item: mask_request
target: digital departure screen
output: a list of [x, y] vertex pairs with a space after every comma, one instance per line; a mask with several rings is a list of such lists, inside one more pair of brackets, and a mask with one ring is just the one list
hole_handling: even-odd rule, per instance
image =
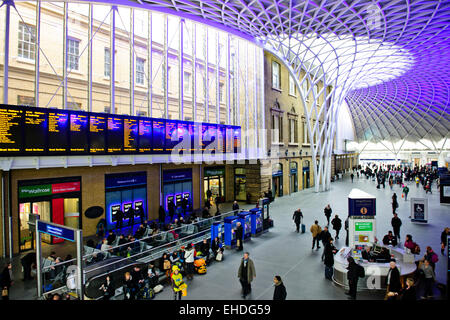
[[152, 149], [152, 121], [150, 120], [141, 120], [143, 119], [139, 120], [139, 153], [151, 153]]
[[[199, 153], [205, 151], [222, 150], [228, 153], [240, 152], [241, 144], [241, 127], [174, 120], [158, 119], [143, 117], [136, 117], [49, 108], [39, 108], [24, 106], [0, 105], [0, 156], [73, 155], [140, 154], [170, 154], [176, 146], [177, 152]], [[217, 140], [217, 146], [211, 143]]]
[[89, 125], [90, 147], [90, 153], [102, 153], [102, 154], [106, 152], [106, 115], [94, 115], [90, 114]]
[[68, 151], [69, 125], [69, 113], [61, 110], [62, 111], [52, 111], [48, 113], [48, 153], [55, 154], [59, 153], [63, 154]]
[[82, 153], [80, 154], [88, 153], [88, 113], [72, 113], [71, 111], [70, 118], [70, 152], [77, 154]]
[[153, 152], [156, 153], [162, 153], [164, 152], [165, 132], [165, 121], [155, 120], [153, 120]]
[[107, 123], [107, 132], [108, 146], [107, 153], [120, 153], [123, 149], [123, 134], [124, 136], [123, 128], [123, 119], [118, 116], [108, 116]]
[[45, 153], [46, 149], [46, 135], [48, 127], [47, 113], [35, 108], [25, 111], [24, 116], [24, 149], [25, 153], [30, 152], [36, 154], [41, 153]]
[[5, 154], [12, 155], [16, 155], [22, 153], [23, 138], [22, 131], [22, 116], [24, 111], [20, 109], [8, 106], [2, 105], [0, 108], [0, 155]]
[[139, 148], [138, 144], [139, 128], [139, 123], [137, 118], [125, 117], [123, 121], [124, 121], [123, 127], [124, 137], [123, 147], [123, 151], [129, 153], [135, 153], [137, 152]]

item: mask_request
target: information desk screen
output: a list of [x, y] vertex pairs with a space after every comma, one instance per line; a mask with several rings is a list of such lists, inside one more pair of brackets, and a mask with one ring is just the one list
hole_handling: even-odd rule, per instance
[[48, 152], [52, 154], [64, 154], [68, 152], [69, 130], [69, 112], [61, 110], [62, 111], [50, 111], [48, 114]]
[[99, 153], [104, 154], [106, 151], [106, 122], [107, 118], [106, 115], [102, 115], [90, 114], [89, 125], [90, 147], [89, 149], [90, 153]]
[[46, 139], [48, 127], [48, 119], [47, 113], [42, 110], [38, 108], [32, 108], [25, 110], [24, 117], [24, 149], [25, 153], [32, 152], [30, 153], [36, 154], [45, 153], [47, 148], [46, 147]]
[[88, 113], [78, 113], [70, 112], [70, 152], [76, 154], [84, 154], [88, 153]]
[[156, 153], [163, 153], [164, 151], [165, 129], [165, 121], [163, 120], [153, 120], [153, 152]]
[[139, 122], [137, 118], [125, 117], [123, 121], [124, 121], [123, 129], [124, 135], [123, 147], [123, 151], [129, 153], [136, 153], [138, 150], [139, 125], [138, 127]]
[[152, 149], [152, 120], [146, 120], [140, 119], [139, 122], [139, 153], [151, 153]]
[[120, 153], [123, 149], [123, 118], [118, 116], [108, 116], [107, 121], [107, 146], [108, 144], [107, 153]]
[[0, 156], [3, 154], [8, 154], [13, 155], [22, 153], [23, 140], [22, 129], [23, 113], [24, 113], [22, 109], [10, 106], [0, 105]]

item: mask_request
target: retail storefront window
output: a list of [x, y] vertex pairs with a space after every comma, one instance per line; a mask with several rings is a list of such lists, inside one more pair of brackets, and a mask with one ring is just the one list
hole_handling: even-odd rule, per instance
[[241, 201], [245, 201], [247, 200], [246, 193], [246, 172], [245, 168], [235, 168], [235, 200]]

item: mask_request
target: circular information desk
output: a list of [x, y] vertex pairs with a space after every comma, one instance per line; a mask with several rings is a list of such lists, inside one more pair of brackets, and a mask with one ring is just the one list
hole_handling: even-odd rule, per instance
[[[365, 278], [359, 278], [358, 285], [358, 289], [368, 289], [372, 290], [377, 289], [386, 289], [386, 278], [390, 267], [389, 263], [368, 262], [367, 260], [361, 260], [355, 257], [354, 258], [356, 263], [364, 267], [365, 271]], [[347, 272], [347, 265], [348, 267], [347, 257], [352, 255], [352, 250], [348, 247], [344, 247], [336, 253], [334, 260], [334, 266], [333, 281], [340, 286], [348, 287]], [[409, 275], [415, 272], [417, 268], [415, 263], [413, 254], [407, 253], [402, 249], [388, 246], [389, 251], [394, 257], [396, 261], [396, 265], [399, 270], [402, 281]]]

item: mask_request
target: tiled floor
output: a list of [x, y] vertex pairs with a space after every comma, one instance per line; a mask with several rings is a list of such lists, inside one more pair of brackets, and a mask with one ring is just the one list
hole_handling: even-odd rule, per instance
[[[399, 216], [403, 222], [401, 230], [402, 239], [408, 233], [412, 234], [414, 239], [424, 251], [427, 245], [432, 246], [440, 259], [436, 267], [437, 280], [444, 284], [446, 280], [446, 258], [440, 254], [440, 235], [445, 226], [450, 226], [450, 206], [439, 205], [439, 194], [434, 185], [433, 194], [426, 195], [423, 189], [411, 184], [409, 197], [427, 197], [429, 201], [429, 224], [414, 224], [409, 221], [410, 202], [401, 198], [401, 189], [397, 186], [391, 191], [389, 187], [377, 189], [374, 181], [364, 179], [355, 179], [354, 184], [347, 178], [332, 183], [330, 192], [316, 193], [311, 189], [276, 199], [271, 205], [270, 212], [275, 224], [271, 231], [244, 243], [244, 251], [248, 251], [255, 264], [257, 277], [252, 284], [252, 294], [246, 299], [272, 299], [273, 291], [272, 280], [274, 275], [280, 275], [286, 286], [289, 299], [347, 299], [343, 289], [324, 278], [324, 266], [320, 259], [322, 251], [311, 251], [311, 234], [307, 231], [316, 218], [322, 226], [327, 223], [322, 209], [329, 203], [334, 211], [332, 215], [337, 214], [344, 220], [347, 215], [347, 197], [352, 188], [358, 188], [376, 196], [377, 200], [377, 235], [379, 239], [391, 229], [390, 222], [392, 217], [391, 196], [395, 191], [399, 199]], [[237, 277], [237, 272], [242, 254], [234, 251], [226, 250], [224, 262], [215, 262], [209, 266], [207, 274], [195, 276], [194, 280], [188, 282], [188, 296], [183, 298], [189, 300], [207, 300], [216, 299], [221, 300], [240, 299], [240, 284]], [[24, 283], [20, 280], [12, 287], [11, 299], [35, 299], [35, 282]], [[292, 214], [297, 207], [302, 209], [307, 230], [306, 234], [297, 234], [292, 223]], [[358, 293], [358, 299], [383, 299], [384, 292], [367, 291]], [[155, 299], [172, 299], [172, 291], [167, 287]], [[345, 235], [341, 233], [342, 240], [337, 240], [335, 245], [339, 248], [344, 245]]]

